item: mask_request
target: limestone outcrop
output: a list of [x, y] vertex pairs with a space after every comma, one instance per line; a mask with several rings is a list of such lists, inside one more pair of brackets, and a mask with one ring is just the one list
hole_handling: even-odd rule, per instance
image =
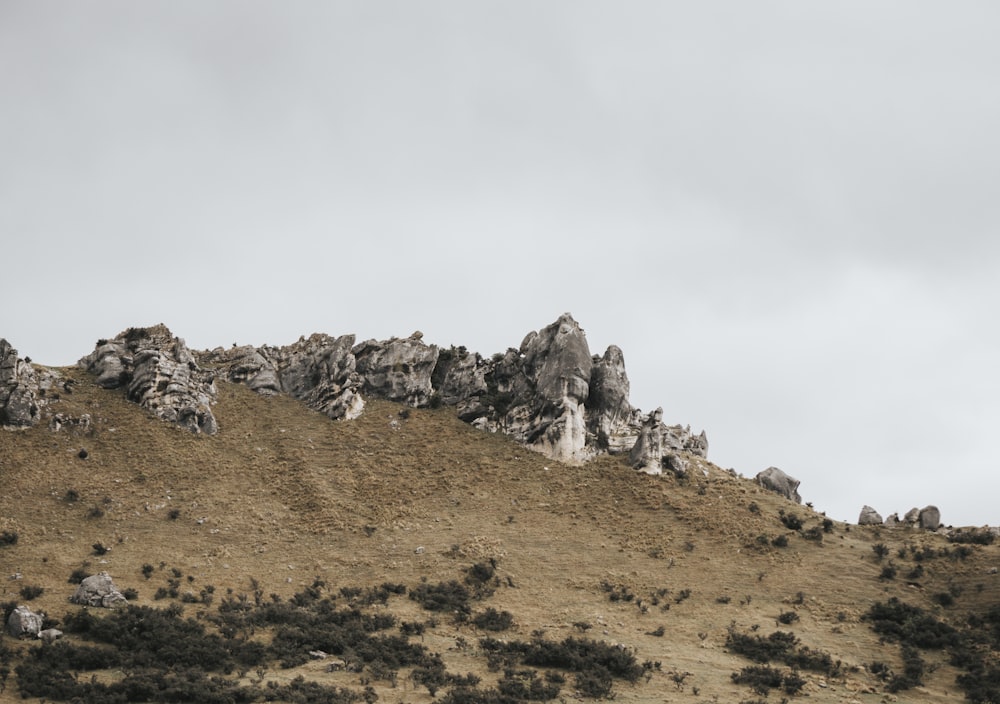
[[97, 383], [106, 388], [124, 388], [127, 397], [166, 421], [173, 422], [195, 433], [215, 434], [219, 428], [211, 409], [216, 397], [214, 374], [201, 368], [182, 339], [175, 337], [163, 324], [148, 328], [130, 328], [111, 340], [99, 340], [94, 352], [77, 363], [97, 377]]
[[795, 479], [776, 467], [770, 467], [756, 475], [756, 480], [758, 484], [767, 489], [776, 492], [797, 503], [801, 503], [801, 497], [797, 491], [800, 484], [799, 480]]
[[18, 357], [18, 353], [6, 339], [0, 339], [0, 426], [19, 428], [28, 427], [38, 423], [41, 417], [41, 409], [38, 401], [39, 386], [34, 369], [29, 361]]
[[622, 350], [613, 344], [601, 355], [592, 355], [583, 330], [568, 312], [544, 328], [527, 334], [519, 347], [485, 358], [462, 347], [441, 348], [424, 343], [422, 333], [383, 341], [369, 340], [356, 344], [354, 335], [335, 337], [317, 333], [286, 346], [236, 346], [193, 353], [165, 327], [131, 328], [112, 340], [101, 340], [92, 354], [79, 361], [105, 388], [124, 388], [127, 396], [163, 418], [211, 435], [218, 429], [210, 408], [215, 398], [214, 375], [266, 395], [285, 393], [334, 419], [354, 419], [364, 411], [364, 396], [389, 400], [417, 407], [452, 407], [461, 419], [487, 431], [503, 433], [556, 460], [579, 464], [598, 454], [629, 454], [634, 467], [648, 473], [687, 472], [685, 454], [706, 457], [708, 443], [704, 432], [694, 435], [688, 427], [664, 425], [661, 410], [646, 415], [629, 403], [629, 383]]
[[293, 344], [281, 347], [264, 346], [260, 348], [249, 346], [237, 347], [227, 350], [221, 348], [198, 354], [201, 365], [217, 369], [230, 382], [243, 383], [256, 392], [266, 395], [286, 393], [333, 419], [354, 419], [362, 413], [365, 404], [360, 392], [363, 380], [356, 370], [356, 359], [352, 351], [355, 339], [352, 334], [335, 338], [324, 334], [314, 334], [307, 338], [303, 337]]

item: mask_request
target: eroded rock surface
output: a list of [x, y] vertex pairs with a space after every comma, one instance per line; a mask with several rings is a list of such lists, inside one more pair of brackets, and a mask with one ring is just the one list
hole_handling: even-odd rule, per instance
[[33, 612], [26, 606], [20, 605], [15, 608], [8, 617], [6, 625], [7, 631], [11, 636], [16, 638], [31, 637], [37, 637], [42, 628], [44, 618], [43, 614]]
[[110, 608], [121, 605], [127, 604], [127, 599], [115, 586], [109, 573], [105, 571], [86, 578], [82, 580], [74, 594], [69, 600], [73, 603], [88, 606]]
[[124, 388], [127, 397], [166, 421], [173, 422], [194, 432], [213, 434], [219, 429], [210, 407], [216, 398], [214, 374], [201, 368], [182, 339], [175, 337], [163, 324], [148, 328], [130, 328], [111, 340], [101, 340], [92, 354], [80, 360], [78, 364], [97, 376], [97, 383], [106, 388]]
[[38, 401], [39, 386], [35, 371], [30, 362], [18, 357], [18, 353], [6, 339], [0, 339], [0, 425], [11, 427], [28, 427], [37, 423], [41, 418], [41, 409]]
[[884, 522], [881, 516], [872, 506], [864, 505], [859, 515], [858, 525], [880, 525]]

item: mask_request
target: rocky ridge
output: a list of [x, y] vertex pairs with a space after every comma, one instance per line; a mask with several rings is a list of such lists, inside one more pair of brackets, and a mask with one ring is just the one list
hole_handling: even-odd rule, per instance
[[[246, 346], [195, 352], [163, 325], [128, 329], [113, 338], [99, 340], [93, 352], [78, 361], [104, 389], [122, 389], [126, 396], [160, 418], [194, 432], [212, 435], [220, 430], [211, 409], [216, 397], [215, 378], [243, 384], [261, 395], [288, 394], [333, 419], [350, 421], [364, 412], [365, 396], [399, 402], [414, 407], [452, 407], [462, 420], [486, 431], [503, 433], [555, 460], [578, 465], [600, 454], [628, 454], [632, 467], [651, 474], [688, 471], [684, 454], [706, 457], [708, 444], [705, 433], [693, 434], [689, 427], [663, 424], [661, 408], [646, 414], [629, 404], [629, 384], [622, 351], [612, 344], [602, 355], [592, 355], [584, 331], [568, 312], [541, 330], [529, 332], [519, 346], [486, 358], [463, 347], [442, 347], [424, 342], [420, 331], [405, 338], [357, 342], [352, 334], [335, 337], [318, 333], [284, 346]], [[0, 423], [25, 428], [42, 420], [43, 386], [29, 361], [20, 359], [6, 340], [0, 344]], [[49, 387], [58, 380], [57, 372], [44, 371]]]

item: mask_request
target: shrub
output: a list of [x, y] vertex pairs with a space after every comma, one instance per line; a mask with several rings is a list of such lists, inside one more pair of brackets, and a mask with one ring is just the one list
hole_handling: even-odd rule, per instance
[[467, 588], [454, 580], [432, 584], [422, 583], [409, 591], [409, 597], [418, 603], [426, 610], [444, 612], [453, 612], [460, 617], [467, 617], [471, 609], [469, 603], [471, 596]]
[[19, 593], [24, 600], [30, 601], [42, 595], [45, 591], [43, 587], [35, 585], [25, 585], [20, 589]]
[[879, 578], [881, 580], [892, 580], [896, 577], [898, 570], [894, 565], [890, 563], [890, 564], [883, 566]]
[[897, 597], [893, 597], [886, 603], [876, 602], [862, 618], [871, 622], [871, 626], [875, 632], [888, 639], [921, 648], [938, 649], [958, 644], [958, 632], [951, 626], [936, 619], [919, 608], [899, 601]]
[[880, 562], [882, 559], [888, 555], [890, 551], [888, 547], [882, 543], [878, 543], [872, 546], [872, 550], [876, 557], [876, 560]]
[[948, 536], [949, 543], [988, 545], [994, 544], [995, 536], [990, 530], [973, 529], [971, 530], [956, 531]]
[[786, 535], [779, 535], [772, 539], [771, 544], [776, 547], [783, 548], [788, 546], [788, 539]]
[[0, 533], [0, 546], [9, 546], [16, 545], [19, 539], [19, 534], [15, 531], [4, 531]]
[[473, 617], [472, 622], [476, 627], [485, 630], [497, 632], [510, 629], [514, 624], [514, 620], [512, 614], [507, 611], [498, 611], [491, 607]]
[[777, 619], [780, 623], [785, 625], [789, 625], [799, 620], [799, 616], [797, 612], [793, 611], [787, 611], [779, 614]]
[[80, 584], [85, 579], [93, 575], [85, 568], [88, 566], [86, 562], [84, 565], [74, 570], [71, 574], [67, 581], [71, 584]]
[[801, 529], [803, 526], [802, 520], [794, 513], [787, 513], [789, 514], [781, 513], [780, 518], [781, 522], [790, 530], [796, 531]]

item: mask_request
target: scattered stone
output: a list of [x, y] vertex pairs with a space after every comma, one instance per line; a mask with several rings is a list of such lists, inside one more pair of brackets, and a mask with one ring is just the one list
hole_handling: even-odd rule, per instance
[[858, 521], [858, 525], [880, 525], [884, 522], [882, 518], [875, 509], [865, 504], [861, 510]]
[[26, 606], [21, 605], [15, 608], [11, 613], [7, 621], [7, 632], [13, 637], [19, 638], [28, 637], [37, 637], [42, 628], [44, 618], [43, 614], [33, 612]]
[[801, 503], [801, 497], [797, 490], [800, 484], [800, 481], [788, 475], [778, 468], [772, 466], [761, 472], [756, 475], [756, 480], [759, 485], [766, 489], [780, 494], [786, 498], [797, 503]]
[[127, 600], [124, 596], [115, 586], [108, 572], [104, 571], [83, 579], [70, 601], [73, 603], [88, 606], [110, 608], [121, 605], [127, 604]]

